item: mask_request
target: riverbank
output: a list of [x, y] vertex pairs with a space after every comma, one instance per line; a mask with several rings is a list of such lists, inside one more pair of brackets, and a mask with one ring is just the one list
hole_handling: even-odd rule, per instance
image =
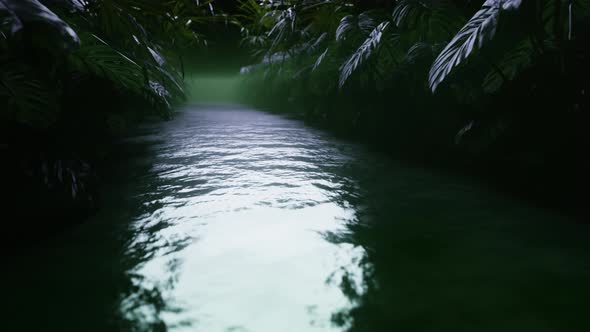
[[[112, 171], [119, 164], [125, 164], [134, 153], [128, 150], [123, 143], [126, 138], [134, 133], [140, 124], [160, 122], [164, 120], [155, 116], [151, 117], [138, 110], [147, 105], [125, 103], [124, 105], [111, 103], [109, 109], [120, 109], [113, 121], [113, 114], [105, 111], [92, 119], [83, 118], [73, 119], [60, 123], [59, 127], [37, 130], [13, 124], [6, 125], [0, 136], [0, 152], [4, 161], [0, 166], [0, 179], [4, 185], [5, 198], [3, 204], [5, 212], [9, 217], [4, 230], [11, 235], [3, 241], [2, 246], [11, 252], [29, 247], [34, 247], [86, 222], [101, 209], [105, 208], [103, 201], [103, 185], [112, 180]], [[108, 106], [97, 104], [97, 108]], [[123, 173], [117, 177], [125, 177]]]
[[[456, 132], [463, 122], [458, 118], [439, 121], [429, 120], [428, 128], [421, 127], [421, 114], [408, 118], [398, 114], [399, 109], [390, 110], [391, 114], [386, 116], [383, 110], [380, 116], [342, 100], [325, 101], [320, 104], [307, 102], [303, 99], [289, 99], [288, 94], [271, 98], [248, 95], [258, 90], [247, 87], [250, 79], [244, 78], [242, 89], [242, 102], [275, 114], [286, 115], [302, 121], [311, 126], [325, 130], [339, 137], [364, 144], [367, 148], [384, 153], [412, 167], [437, 170], [453, 176], [470, 176], [474, 182], [482, 183], [500, 193], [527, 201], [533, 205], [565, 213], [583, 222], [587, 220], [590, 215], [586, 207], [585, 192], [590, 185], [590, 161], [583, 154], [590, 146], [583, 128], [589, 115], [582, 113], [573, 114], [566, 119], [556, 120], [549, 115], [523, 126], [516, 126], [499, 138], [490, 138], [486, 141], [483, 133], [476, 128], [460, 137]], [[361, 120], [352, 121], [345, 115], [356, 112], [361, 118], [365, 112], [373, 116], [372, 123]], [[329, 109], [317, 111], [323, 105]], [[435, 111], [423, 111], [431, 116]], [[344, 115], [339, 113], [339, 107], [343, 108]], [[415, 112], [415, 108], [403, 113]], [[285, 104], [281, 100], [291, 100]], [[526, 115], [522, 121], [528, 121]]]
[[250, 64], [242, 68], [243, 86], [242, 97], [246, 103], [286, 113], [304, 114], [306, 121], [360, 141], [416, 165], [437, 168], [481, 178], [505, 193], [523, 197], [540, 206], [548, 206], [583, 217], [587, 214], [583, 197], [590, 184], [589, 162], [585, 152], [590, 148], [590, 135], [585, 125], [590, 122], [589, 73], [590, 7], [586, 1], [568, 3], [505, 1], [498, 6], [470, 1], [402, 1], [392, 2], [318, 1], [308, 6], [291, 0], [282, 5], [248, 2], [243, 10], [258, 19], [243, 19], [242, 24], [243, 43], [255, 52]]

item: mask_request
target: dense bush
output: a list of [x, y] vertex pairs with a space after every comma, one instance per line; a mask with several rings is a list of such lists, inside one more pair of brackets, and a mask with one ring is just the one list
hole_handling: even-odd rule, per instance
[[69, 214], [87, 213], [96, 203], [96, 166], [104, 157], [112, 138], [125, 133], [127, 127], [141, 118], [154, 115], [166, 118], [171, 115], [173, 105], [184, 99], [182, 49], [199, 47], [203, 41], [196, 29], [211, 18], [212, 7], [207, 3], [199, 5], [190, 0], [167, 1], [129, 0], [0, 0], [0, 150], [3, 160], [0, 172], [4, 183], [9, 184], [3, 188], [10, 198], [7, 204], [22, 218], [32, 217], [40, 219], [69, 218]]
[[[473, 8], [473, 1], [415, 1], [411, 0], [359, 2], [343, 0], [325, 1], [242, 1], [243, 41], [260, 60], [258, 64], [243, 68], [247, 82], [253, 88], [246, 90], [245, 99], [258, 102], [294, 103], [310, 117], [379, 135], [376, 128], [399, 139], [414, 141], [430, 140], [430, 144], [453, 144], [469, 136], [480, 136], [477, 149], [483, 150], [503, 135], [509, 135], [521, 116], [536, 107], [535, 113], [552, 112], [563, 116], [569, 112], [584, 112], [588, 68], [587, 59], [588, 24], [590, 1], [484, 1], [481, 8]], [[553, 108], [546, 105], [549, 90], [551, 94]]]
[[588, 167], [584, 153], [590, 145], [590, 136], [585, 128], [589, 118], [588, 112], [590, 17], [590, 2], [586, 0], [572, 1], [544, 0], [496, 0], [478, 1], [444, 0], [354, 1], [348, 0], [266, 1], [242, 0], [239, 21], [242, 26], [243, 42], [252, 52], [258, 63], [242, 69], [244, 84], [242, 100], [275, 109], [303, 114], [311, 121], [335, 128], [347, 134], [368, 138], [385, 149], [428, 163], [460, 163], [468, 169], [477, 168], [517, 184], [531, 175], [525, 184], [534, 193], [538, 187], [578, 183]]

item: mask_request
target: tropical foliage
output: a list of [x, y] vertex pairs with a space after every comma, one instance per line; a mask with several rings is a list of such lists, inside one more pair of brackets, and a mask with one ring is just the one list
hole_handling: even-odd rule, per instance
[[[479, 1], [441, 0], [356, 1], [348, 0], [267, 1], [241, 0], [245, 19], [241, 20], [244, 42], [252, 50], [259, 63], [242, 69], [247, 86], [260, 88], [247, 90], [246, 100], [261, 103], [289, 101], [295, 111], [306, 115], [309, 119], [375, 138], [389, 147], [404, 149], [419, 155], [445, 154], [458, 148], [477, 153], [489, 153], [515, 147], [542, 150], [540, 141], [532, 135], [551, 129], [556, 135], [545, 135], [544, 140], [561, 140], [561, 132], [572, 132], [564, 126], [573, 118], [587, 118], [588, 50], [590, 1], [585, 0], [571, 1], [545, 0], [495, 0]], [[567, 138], [576, 141], [587, 140], [587, 135]], [[555, 117], [565, 121], [557, 125]]]
[[[209, 1], [196, 2], [189, 0], [165, 1], [137, 0], [0, 0], [0, 130], [0, 153], [11, 162], [3, 163], [0, 170], [9, 192], [37, 193], [24, 201], [34, 205], [65, 210], [62, 203], [71, 199], [85, 206], [93, 199], [94, 168], [103, 155], [109, 139], [115, 135], [124, 133], [128, 123], [149, 115], [170, 116], [174, 105], [184, 99], [183, 66], [182, 49], [199, 47], [205, 40], [197, 31], [211, 19], [213, 7]], [[46, 190], [46, 195], [35, 196]], [[39, 209], [41, 215], [48, 210]]]
[[1, 115], [12, 120], [40, 126], [51, 126], [64, 106], [56, 104], [60, 98], [44, 98], [45, 95], [59, 96], [66, 91], [47, 91], [76, 80], [101, 79], [116, 87], [123, 93], [128, 93], [142, 97], [163, 115], [170, 112], [172, 103], [183, 96], [182, 75], [175, 51], [182, 47], [189, 47], [202, 42], [202, 38], [192, 28], [206, 17], [208, 9], [203, 2], [200, 6], [188, 1], [157, 2], [144, 0], [75, 0], [45, 1], [53, 11], [37, 0], [1, 0], [0, 8], [2, 14], [1, 53], [0, 64], [3, 76], [0, 95], [5, 96], [9, 109]]

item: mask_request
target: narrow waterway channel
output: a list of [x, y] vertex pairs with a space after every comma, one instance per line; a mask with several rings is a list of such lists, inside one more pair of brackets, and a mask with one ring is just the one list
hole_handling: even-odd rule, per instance
[[500, 195], [473, 181], [408, 167], [356, 144], [339, 140], [298, 121], [234, 105], [185, 107], [173, 121], [145, 125], [126, 144], [129, 152], [105, 190], [102, 210], [91, 220], [6, 262], [3, 274], [9, 331], [190, 331], [199, 332], [416, 331], [581, 331], [588, 327], [586, 312], [590, 295], [589, 226]]

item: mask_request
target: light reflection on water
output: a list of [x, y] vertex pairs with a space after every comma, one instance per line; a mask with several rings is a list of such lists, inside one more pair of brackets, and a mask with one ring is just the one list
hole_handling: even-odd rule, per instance
[[326, 141], [324, 136], [293, 121], [262, 113], [242, 109], [219, 108], [211, 110], [187, 110], [160, 133], [153, 132], [137, 139], [154, 140], [152, 166], [145, 183], [158, 183], [157, 187], [145, 193], [144, 204], [158, 208], [139, 217], [133, 224], [137, 235], [127, 250], [134, 251], [139, 247], [150, 256], [133, 270], [137, 285], [145, 289], [157, 289], [163, 305], [156, 311], [152, 302], [142, 303], [135, 293], [124, 300], [121, 309], [126, 317], [145, 322], [160, 320], [172, 331], [338, 331], [344, 329], [331, 323], [332, 314], [354, 305], [340, 290], [342, 268], [362, 287], [362, 271], [358, 264], [365, 252], [360, 247], [326, 241], [323, 233], [343, 231], [347, 220], [354, 218], [355, 211], [348, 201], [340, 201], [342, 186], [353, 187], [353, 180], [332, 173], [330, 169], [341, 167], [350, 159]]
[[361, 146], [336, 140], [299, 122], [237, 106], [189, 106], [170, 122], [146, 125], [126, 145], [124, 163], [116, 164], [107, 182], [102, 209], [94, 219], [6, 260], [0, 282], [7, 307], [1, 311], [7, 319], [5, 331], [240, 332], [332, 331], [363, 332], [416, 331], [465, 331], [546, 332], [587, 330], [586, 311], [590, 290], [590, 240], [590, 225], [574, 223], [564, 217], [494, 193], [484, 186], [461, 178], [403, 166], [387, 157], [368, 151]]

